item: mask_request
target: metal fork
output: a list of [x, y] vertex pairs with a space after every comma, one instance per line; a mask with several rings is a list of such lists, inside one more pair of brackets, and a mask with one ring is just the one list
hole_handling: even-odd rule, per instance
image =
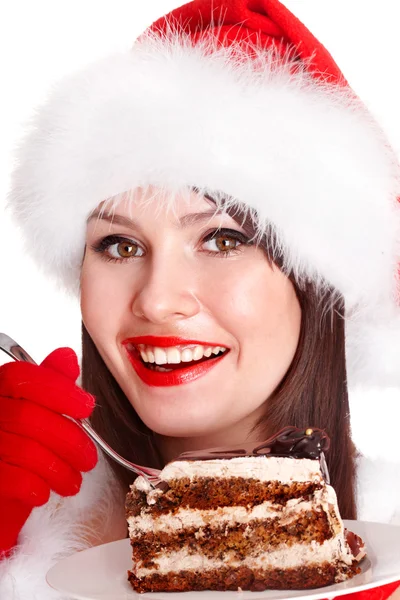
[[[76, 423], [80, 428], [84, 430], [95, 443], [110, 457], [115, 461], [129, 470], [144, 477], [154, 489], [160, 481], [160, 470], [148, 467], [141, 466], [131, 462], [123, 458], [106, 443], [103, 439], [92, 427], [87, 419], [78, 420], [66, 415], [65, 416]], [[11, 338], [4, 333], [0, 333], [0, 350], [2, 350], [12, 358], [17, 361], [30, 362], [28, 363], [37, 364], [25, 350]]]

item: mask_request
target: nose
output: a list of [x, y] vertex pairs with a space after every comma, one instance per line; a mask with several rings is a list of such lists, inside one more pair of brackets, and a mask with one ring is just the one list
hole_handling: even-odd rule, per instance
[[141, 275], [135, 284], [136, 291], [132, 305], [132, 311], [135, 316], [156, 324], [164, 324], [170, 321], [182, 320], [195, 316], [200, 310], [200, 303], [197, 297], [197, 278], [193, 268], [184, 257], [179, 260], [174, 253], [174, 256], [153, 257], [143, 269]]

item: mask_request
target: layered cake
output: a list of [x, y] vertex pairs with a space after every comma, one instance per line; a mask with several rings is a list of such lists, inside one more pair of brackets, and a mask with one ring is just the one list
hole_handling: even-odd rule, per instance
[[358, 564], [365, 554], [361, 539], [347, 535], [339, 513], [335, 491], [329, 484], [324, 454], [329, 446], [329, 439], [323, 431], [315, 429], [301, 430], [290, 426], [262, 444], [227, 449], [223, 448], [183, 454], [161, 471], [159, 484], [154, 487], [141, 477], [136, 479], [127, 497], [126, 506], [134, 567], [128, 573], [129, 581], [137, 592], [157, 591], [303, 589], [319, 587], [345, 580], [359, 571]]

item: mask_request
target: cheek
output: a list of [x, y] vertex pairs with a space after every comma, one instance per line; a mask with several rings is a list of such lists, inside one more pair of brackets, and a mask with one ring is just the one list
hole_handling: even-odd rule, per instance
[[205, 290], [203, 298], [213, 314], [218, 315], [235, 326], [237, 330], [249, 330], [252, 326], [267, 322], [269, 328], [278, 326], [283, 314], [290, 308], [295, 293], [291, 283], [279, 270], [272, 269], [264, 257], [256, 257], [251, 260], [243, 261], [239, 268], [235, 265], [230, 266], [226, 269], [216, 271], [211, 281], [209, 271], [201, 289]]
[[301, 309], [292, 283], [277, 269], [272, 269], [264, 259], [250, 265], [239, 273], [233, 270], [223, 278], [223, 282], [213, 289], [211, 312], [219, 315], [224, 327], [232, 333], [238, 344], [239, 360], [254, 371], [275, 371], [279, 377], [285, 373], [293, 358], [298, 344], [301, 325]]
[[121, 284], [122, 278], [114, 279], [110, 282], [110, 273], [105, 273], [106, 264], [104, 265], [89, 261], [85, 261], [82, 268], [81, 277], [81, 291], [80, 304], [83, 322], [90, 335], [95, 343], [107, 341], [107, 338], [114, 339], [109, 336], [113, 333], [115, 338], [126, 301], [124, 291]]
[[240, 265], [227, 263], [226, 259], [213, 258], [217, 265], [214, 269], [203, 270], [203, 277], [201, 283], [201, 294], [203, 303], [215, 317], [232, 325], [232, 322], [239, 326], [249, 319], [259, 318], [260, 314], [259, 304], [263, 302], [259, 299], [260, 289], [260, 277], [265, 277], [265, 268], [257, 268], [248, 261], [243, 261]]

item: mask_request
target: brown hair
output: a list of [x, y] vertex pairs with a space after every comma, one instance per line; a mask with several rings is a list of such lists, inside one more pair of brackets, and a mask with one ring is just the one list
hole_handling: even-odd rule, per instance
[[[354, 489], [355, 479], [355, 452], [350, 435], [349, 410], [346, 375], [344, 336], [343, 301], [337, 294], [325, 290], [323, 302], [311, 281], [300, 286], [296, 282], [293, 275], [289, 274], [289, 278], [294, 285], [302, 312], [300, 338], [294, 358], [288, 371], [278, 387], [265, 404], [265, 414], [258, 424], [260, 442], [289, 424], [302, 428], [317, 427], [324, 429], [331, 438], [331, 447], [326, 457], [332, 484], [336, 491], [342, 518], [356, 519], [356, 510]], [[97, 404], [91, 419], [93, 426], [112, 447], [123, 456], [140, 464], [161, 468], [163, 464], [153, 434], [141, 420], [105, 364], [84, 325], [82, 323], [82, 387], [97, 397]], [[109, 459], [111, 467], [126, 490], [133, 479], [133, 474]], [[279, 256], [271, 257], [271, 240], [263, 239], [260, 244], [269, 258], [280, 268], [283, 262]], [[237, 213], [230, 215], [249, 232], [254, 229], [249, 218], [243, 221]]]

